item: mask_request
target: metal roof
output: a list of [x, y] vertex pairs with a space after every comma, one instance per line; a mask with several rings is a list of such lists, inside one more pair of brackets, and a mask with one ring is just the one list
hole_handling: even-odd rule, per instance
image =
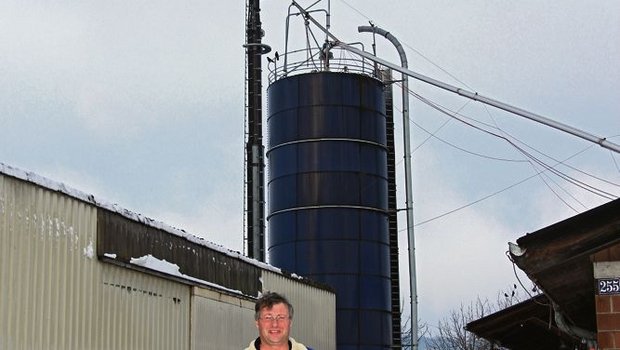
[[560, 349], [563, 345], [579, 343], [580, 339], [565, 333], [558, 328], [553, 319], [551, 307], [547, 298], [541, 294], [522, 302], [480, 319], [467, 324], [467, 330], [496, 344], [512, 349], [546, 350], [551, 349]]
[[[315, 281], [296, 275], [273, 266], [245, 256], [239, 252], [228, 249], [182, 230], [100, 199], [92, 195], [70, 187], [63, 183], [51, 180], [32, 172], [25, 171], [0, 162], [0, 175], [5, 175], [70, 197], [94, 206], [99, 209], [97, 224], [97, 256], [104, 261], [133, 269], [156, 274], [191, 285], [212, 284], [220, 289], [251, 296], [257, 296], [260, 289], [260, 280], [261, 270], [267, 270], [299, 281], [317, 288], [331, 291], [330, 287]], [[152, 253], [156, 254], [158, 258], [178, 264], [181, 273], [194, 278], [181, 278], [138, 266], [131, 263], [132, 258], [142, 257]]]

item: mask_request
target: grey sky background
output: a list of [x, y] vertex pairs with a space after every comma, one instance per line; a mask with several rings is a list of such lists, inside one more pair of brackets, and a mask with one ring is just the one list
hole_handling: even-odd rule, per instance
[[[5, 0], [0, 3], [0, 162], [39, 174], [238, 251], [243, 251], [244, 9], [243, 1], [122, 1], [42, 2]], [[493, 299], [516, 281], [505, 253], [509, 241], [620, 196], [620, 155], [561, 132], [410, 80], [410, 90], [463, 115], [469, 122], [511, 138], [515, 143], [562, 173], [608, 193], [605, 199], [548, 172], [535, 176], [543, 167], [526, 162], [525, 156], [503, 140], [481, 132], [436, 111], [412, 97], [411, 102], [415, 226], [420, 319], [433, 324], [451, 310], [478, 297]], [[411, 70], [483, 94], [620, 143], [620, 1], [404, 1], [332, 0], [332, 31], [345, 42], [364, 41], [370, 51], [371, 34], [357, 34], [357, 27], [370, 21], [391, 32], [405, 45]], [[263, 41], [282, 53], [288, 1], [264, 0], [262, 4]], [[395, 50], [384, 38], [377, 37], [378, 55], [392, 62], [400, 62]], [[408, 299], [407, 262], [403, 254], [403, 298]], [[404, 215], [401, 219], [402, 253], [407, 253]], [[397, 143], [401, 144], [402, 121], [397, 114]], [[295, 33], [293, 47], [304, 45]], [[300, 19], [290, 21], [299, 34]], [[465, 205], [463, 210], [430, 220]], [[488, 199], [466, 206], [499, 191]]]

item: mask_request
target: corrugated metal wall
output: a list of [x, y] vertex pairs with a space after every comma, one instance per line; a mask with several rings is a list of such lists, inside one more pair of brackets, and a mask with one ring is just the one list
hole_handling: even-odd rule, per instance
[[336, 297], [334, 293], [326, 290], [322, 290], [269, 271], [264, 271], [262, 276], [263, 286], [263, 291], [272, 291], [284, 294], [294, 306], [294, 315], [291, 336], [297, 340], [314, 349], [329, 350], [336, 350]]
[[190, 323], [189, 325], [191, 303], [189, 291], [190, 287], [172, 281], [108, 264], [99, 264], [103, 269], [103, 289], [101, 293], [101, 302], [105, 307], [101, 315], [101, 341], [97, 348], [110, 349], [188, 349], [189, 345]]
[[98, 262], [95, 255], [97, 208], [67, 196], [0, 174], [0, 349], [189, 349], [189, 333], [190, 287], [153, 276]]
[[191, 350], [213, 349], [224, 350], [242, 350], [258, 335], [254, 319], [254, 301], [242, 299], [224, 294], [220, 292], [199, 288], [193, 288], [191, 324]]

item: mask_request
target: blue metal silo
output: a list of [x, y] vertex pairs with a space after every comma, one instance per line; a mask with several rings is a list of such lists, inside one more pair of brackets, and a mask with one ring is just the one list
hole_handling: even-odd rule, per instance
[[330, 285], [337, 291], [337, 341], [339, 350], [369, 349], [389, 349], [392, 342], [392, 321], [390, 291], [390, 248], [388, 230], [388, 189], [385, 100], [383, 83], [369, 75], [327, 71], [320, 71], [284, 77], [275, 81], [268, 87], [268, 196], [269, 200], [268, 229], [268, 259], [271, 264]]

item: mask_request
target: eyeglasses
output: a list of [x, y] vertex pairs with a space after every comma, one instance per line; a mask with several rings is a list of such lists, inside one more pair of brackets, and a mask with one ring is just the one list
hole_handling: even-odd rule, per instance
[[277, 316], [271, 315], [267, 315], [259, 318], [265, 322], [270, 323], [272, 323], [273, 321], [277, 321], [275, 322], [278, 323], [282, 321], [287, 321], [291, 318], [289, 316], [281, 315], [275, 315]]

